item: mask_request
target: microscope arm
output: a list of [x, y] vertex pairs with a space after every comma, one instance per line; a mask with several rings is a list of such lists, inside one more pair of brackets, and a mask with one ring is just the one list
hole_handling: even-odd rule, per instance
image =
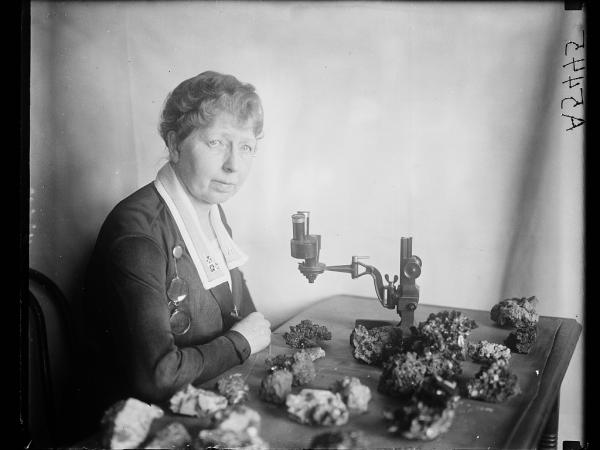
[[[353, 257], [352, 264], [348, 265], [328, 266], [324, 267], [326, 271], [330, 271], [346, 273], [350, 273], [352, 278], [353, 279], [358, 278], [364, 275], [370, 275], [373, 279], [376, 293], [379, 300], [383, 306], [390, 309], [395, 307], [393, 305], [389, 305], [388, 292], [388, 287], [384, 286], [381, 274], [378, 269], [373, 266], [367, 265], [361, 262], [357, 261], [358, 257]], [[359, 265], [365, 269], [363, 272], [359, 273]]]
[[388, 290], [387, 286], [384, 286], [381, 274], [375, 267], [358, 262], [359, 265], [365, 268], [364, 272], [357, 276], [368, 274], [373, 278], [375, 290], [378, 298], [381, 304], [385, 307], [389, 309], [394, 308], [394, 305], [389, 306]]

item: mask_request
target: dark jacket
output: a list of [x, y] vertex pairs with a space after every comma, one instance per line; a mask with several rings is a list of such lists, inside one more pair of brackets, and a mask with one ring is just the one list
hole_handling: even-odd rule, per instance
[[[118, 204], [109, 215], [101, 228], [87, 273], [84, 306], [86, 313], [86, 328], [89, 333], [88, 351], [92, 385], [98, 398], [96, 408], [103, 409], [118, 400], [130, 397], [153, 403], [165, 402], [177, 391], [190, 383], [198, 384], [215, 377], [248, 358], [250, 351], [249, 342], [239, 333], [230, 329], [234, 322], [230, 314], [235, 304], [243, 317], [256, 310], [240, 269], [231, 270], [232, 290], [225, 283], [209, 290], [204, 289], [178, 229], [165, 203], [151, 182]], [[166, 290], [175, 273], [175, 264], [171, 249], [178, 245], [183, 248], [183, 255], [177, 262], [178, 275], [188, 283], [189, 294], [179, 307], [189, 313], [192, 320], [191, 330], [179, 337], [171, 332]], [[225, 228], [232, 234], [221, 208], [219, 207]]]

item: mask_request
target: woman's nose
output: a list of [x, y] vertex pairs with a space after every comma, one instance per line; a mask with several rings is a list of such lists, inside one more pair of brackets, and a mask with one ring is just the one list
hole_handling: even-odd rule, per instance
[[234, 172], [238, 171], [241, 163], [241, 158], [239, 153], [234, 146], [230, 144], [224, 162], [223, 167], [226, 172]]

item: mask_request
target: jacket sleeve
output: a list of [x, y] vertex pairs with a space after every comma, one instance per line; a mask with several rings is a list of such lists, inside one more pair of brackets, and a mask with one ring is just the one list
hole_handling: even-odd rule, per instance
[[106, 281], [109, 285], [107, 291], [112, 294], [105, 301], [109, 302], [111, 327], [118, 344], [117, 357], [126, 369], [134, 394], [148, 401], [162, 402], [189, 383], [201, 383], [215, 377], [246, 359], [250, 353], [249, 344], [241, 334], [231, 330], [204, 344], [181, 348], [176, 346], [169, 322], [169, 310], [165, 292], [166, 280], [166, 255], [159, 245], [146, 235], [120, 237], [111, 247], [106, 263]]

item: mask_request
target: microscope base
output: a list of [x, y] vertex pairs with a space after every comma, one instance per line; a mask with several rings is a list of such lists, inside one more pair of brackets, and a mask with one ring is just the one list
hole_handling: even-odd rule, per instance
[[376, 327], [387, 326], [399, 327], [403, 332], [403, 336], [407, 336], [411, 334], [410, 329], [414, 324], [413, 323], [407, 324], [405, 323], [402, 327], [402, 322], [398, 321], [372, 320], [374, 319], [356, 319], [355, 323], [355, 327], [359, 325], [363, 325], [366, 329], [371, 329]]
[[355, 327], [362, 324], [365, 328], [370, 329], [377, 327], [386, 326], [392, 326], [396, 327], [400, 326], [400, 321], [387, 321], [383, 320], [365, 319], [356, 319], [355, 323]]

